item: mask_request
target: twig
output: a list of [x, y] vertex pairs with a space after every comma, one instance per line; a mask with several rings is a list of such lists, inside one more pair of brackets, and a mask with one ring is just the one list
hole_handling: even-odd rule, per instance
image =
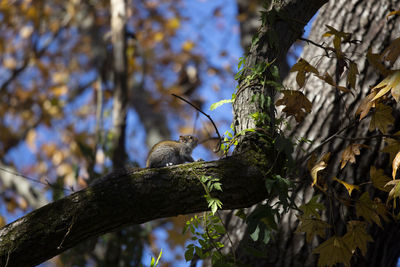
[[172, 94], [173, 96], [178, 98], [185, 102], [207, 117], [210, 120], [214, 127], [218, 136], [219, 140], [218, 145], [216, 149], [214, 149], [214, 152], [219, 152], [221, 145], [221, 141], [222, 139], [216, 126], [214, 122], [211, 117], [193, 104], [187, 100], [182, 97], [175, 94]]
[[72, 219], [70, 226], [69, 226], [67, 231], [66, 234], [65, 234], [63, 239], [60, 244], [57, 248], [57, 249], [61, 249], [64, 242], [66, 238], [69, 234], [71, 231], [72, 227], [74, 224], [76, 220], [76, 215], [74, 215], [74, 217]]

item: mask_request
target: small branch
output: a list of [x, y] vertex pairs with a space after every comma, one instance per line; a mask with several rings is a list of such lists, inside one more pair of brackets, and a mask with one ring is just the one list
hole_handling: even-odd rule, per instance
[[216, 126], [214, 122], [211, 117], [193, 104], [187, 100], [182, 97], [175, 94], [171, 94], [175, 97], [176, 97], [185, 102], [207, 117], [211, 122], [213, 125], [218, 136], [219, 140], [217, 147], [214, 150], [214, 152], [219, 152], [221, 145], [221, 141], [222, 139]]

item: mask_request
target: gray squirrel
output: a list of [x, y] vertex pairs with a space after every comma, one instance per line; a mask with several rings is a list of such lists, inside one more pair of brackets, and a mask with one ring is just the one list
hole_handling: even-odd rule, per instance
[[198, 142], [198, 138], [194, 136], [190, 135], [184, 135], [179, 137], [179, 141], [168, 140], [162, 141], [154, 145], [151, 149], [147, 157], [146, 163], [146, 167], [153, 168], [169, 166], [173, 165], [180, 164], [187, 162], [195, 162], [191, 155], [193, 149], [197, 146]]

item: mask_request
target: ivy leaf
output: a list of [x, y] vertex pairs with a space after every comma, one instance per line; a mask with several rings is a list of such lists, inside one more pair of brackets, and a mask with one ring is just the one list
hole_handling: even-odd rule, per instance
[[296, 121], [298, 123], [303, 121], [306, 114], [311, 112], [312, 108], [312, 104], [302, 92], [293, 90], [282, 90], [283, 95], [284, 95], [282, 99], [277, 100], [276, 105], [277, 106], [282, 105], [286, 107], [281, 111], [286, 112], [286, 116], [294, 116]]
[[396, 179], [396, 176], [397, 170], [400, 165], [400, 152], [398, 152], [395, 157], [393, 161], [392, 162], [392, 178], [395, 179]]
[[356, 213], [357, 217], [362, 217], [367, 221], [371, 223], [373, 222], [377, 224], [378, 226], [382, 228], [380, 217], [387, 221], [388, 220], [387, 215], [387, 211], [385, 205], [381, 203], [380, 199], [376, 198], [374, 201], [370, 199], [369, 193], [365, 191], [356, 203]]
[[349, 247], [351, 251], [355, 251], [356, 248], [359, 248], [363, 256], [365, 256], [367, 252], [367, 243], [369, 242], [373, 242], [373, 238], [367, 233], [366, 228], [366, 223], [361, 221], [349, 221], [347, 224], [347, 233], [343, 236], [343, 240], [348, 247]]
[[298, 216], [299, 221], [300, 219], [300, 223], [298, 226], [296, 230], [297, 233], [302, 233], [303, 231], [306, 235], [306, 240], [309, 244], [312, 241], [314, 236], [320, 236], [321, 238], [325, 238], [326, 233], [326, 229], [331, 227], [331, 225], [326, 222], [316, 218], [309, 218], [303, 215], [304, 216]]
[[372, 90], [376, 89], [380, 89], [376, 96], [370, 101], [373, 101], [383, 96], [390, 91], [393, 97], [396, 101], [397, 102], [399, 102], [400, 94], [400, 70], [396, 70], [398, 71], [394, 71], [387, 76], [386, 78], [373, 88], [372, 89]]
[[346, 166], [347, 162], [354, 163], [355, 163], [355, 157], [356, 155], [360, 155], [360, 147], [367, 147], [366, 145], [360, 144], [350, 144], [350, 145], [346, 147], [342, 154], [341, 165], [341, 169], [342, 169]]
[[342, 184], [347, 190], [350, 196], [351, 196], [351, 194], [354, 189], [356, 190], [360, 190], [359, 187], [359, 186], [351, 184], [350, 184], [339, 179], [335, 177], [333, 177], [333, 181], [334, 180]]
[[376, 108], [372, 116], [371, 121], [369, 126], [369, 130], [372, 131], [376, 129], [378, 129], [383, 133], [387, 133], [389, 125], [393, 125], [394, 121], [394, 118], [391, 113], [392, 113], [392, 108], [383, 104], [380, 103], [376, 105]]
[[313, 254], [320, 254], [318, 262], [318, 266], [333, 266], [339, 263], [343, 263], [344, 266], [350, 266], [350, 260], [352, 256], [352, 253], [346, 244], [342, 237], [333, 236], [314, 249]]
[[391, 190], [384, 186], [388, 183], [392, 180], [387, 176], [385, 175], [383, 170], [381, 169], [377, 169], [373, 166], [371, 166], [370, 171], [370, 175], [373, 186], [379, 190], [388, 192]]

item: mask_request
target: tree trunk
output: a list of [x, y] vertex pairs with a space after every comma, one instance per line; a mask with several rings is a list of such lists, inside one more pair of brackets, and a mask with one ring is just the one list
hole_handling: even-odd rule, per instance
[[[302, 124], [293, 128], [289, 135], [293, 137], [302, 137], [314, 141], [298, 149], [295, 153], [295, 161], [302, 165], [297, 168], [299, 172], [299, 179], [302, 185], [295, 191], [295, 198], [299, 200], [299, 205], [309, 200], [312, 194], [317, 193], [311, 187], [311, 179], [306, 165], [307, 161], [306, 155], [314, 150], [318, 156], [330, 151], [332, 160], [325, 172], [331, 174], [336, 173], [348, 183], [358, 184], [369, 181], [369, 167], [373, 165], [388, 169], [390, 163], [387, 156], [378, 155], [384, 144], [383, 139], [379, 138], [356, 142], [368, 145], [369, 149], [363, 149], [355, 164], [346, 167], [343, 171], [339, 171], [341, 155], [345, 147], [352, 143], [349, 139], [377, 134], [373, 132], [368, 132], [369, 119], [359, 122], [354, 114], [361, 100], [380, 79], [367, 61], [366, 55], [369, 48], [374, 53], [382, 52], [392, 40], [399, 36], [399, 18], [393, 18], [385, 19], [389, 12], [398, 8], [400, 1], [392, 0], [382, 2], [371, 0], [362, 0], [343, 1], [332, 1], [321, 9], [313, 25], [309, 39], [319, 44], [328, 43], [328, 39], [321, 36], [327, 29], [324, 25], [329, 25], [341, 31], [353, 33], [352, 38], [362, 41], [357, 45], [345, 46], [343, 50], [356, 62], [360, 73], [354, 95], [339, 96], [333, 87], [312, 76], [307, 81], [305, 87], [306, 95], [313, 104], [313, 109]], [[294, 232], [297, 226], [296, 210], [284, 217], [278, 233], [271, 241], [268, 247], [268, 258], [264, 260], [256, 259], [250, 257], [246, 260], [254, 266], [312, 266], [316, 265], [317, 256], [312, 254], [312, 249], [318, 244], [314, 242], [312, 246], [306, 243], [304, 235]], [[399, 225], [395, 222], [385, 223], [383, 229], [376, 226], [370, 226], [369, 231], [375, 242], [369, 244], [366, 257], [354, 257], [352, 262], [353, 266], [395, 266], [400, 255], [400, 247], [395, 244], [400, 237]], [[309, 43], [305, 47], [301, 57], [316, 65], [321, 74], [328, 72], [334, 77], [336, 65], [335, 60], [318, 57], [326, 52]], [[333, 223], [338, 235], [343, 234], [346, 228], [344, 222], [340, 218], [340, 208], [337, 203], [332, 206], [327, 212], [335, 214]], [[286, 79], [285, 83], [289, 88], [298, 89], [294, 75]], [[391, 134], [399, 130], [398, 114], [392, 114], [396, 119]], [[323, 141], [336, 134], [343, 138], [333, 138], [331, 142], [321, 145]], [[354, 218], [358, 218], [353, 214], [345, 214]], [[374, 191], [371, 186], [370, 192]], [[342, 78], [342, 83], [346, 80]]]

